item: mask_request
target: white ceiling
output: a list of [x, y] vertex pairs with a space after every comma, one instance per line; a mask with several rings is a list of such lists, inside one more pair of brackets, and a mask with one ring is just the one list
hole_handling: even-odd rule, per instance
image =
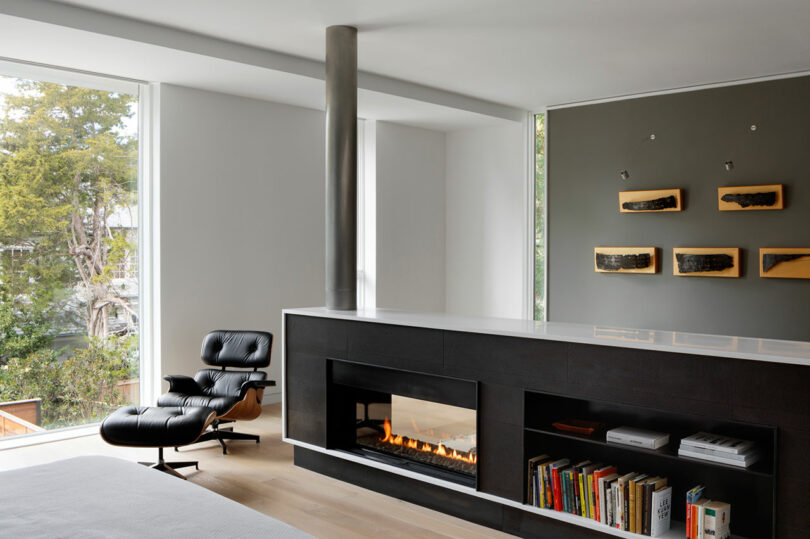
[[[150, 27], [120, 25], [116, 27], [107, 19], [87, 21], [86, 11], [75, 13], [52, 13], [46, 18], [31, 10], [31, 6], [53, 7], [51, 3], [26, 0], [20, 2], [22, 17], [5, 14], [9, 0], [0, 1], [0, 65], [4, 58], [45, 64], [145, 81], [157, 81], [324, 110], [323, 66], [319, 64], [313, 66], [293, 58], [274, 58], [272, 54], [258, 54], [250, 50], [240, 50], [220, 41], [211, 41], [208, 54], [191, 52], [205, 47], [167, 32], [156, 31], [154, 36], [147, 36]], [[511, 120], [503, 117], [515, 111], [494, 109], [497, 114], [489, 114], [491, 107], [485, 103], [473, 103], [465, 108], [462, 100], [438, 92], [419, 100], [421, 88], [388, 88], [398, 82], [371, 77], [358, 91], [358, 114], [363, 118], [394, 122], [437, 130], [450, 130], [493, 125]], [[77, 15], [90, 30], [71, 23], [65, 15]], [[15, 70], [0, 67], [0, 73], [19, 75]], [[170, 46], [173, 37], [177, 43], [177, 47]], [[229, 60], [230, 56], [248, 61]], [[65, 77], [60, 75], [59, 82], [65, 82]], [[278, 64], [275, 69], [265, 64]], [[102, 26], [104, 31], [92, 31]], [[52, 24], [51, 19], [63, 24]]]
[[537, 110], [544, 106], [710, 83], [810, 70], [810, 0], [285, 0], [171, 0], [59, 0], [67, 3], [320, 61], [324, 58], [324, 28], [334, 24], [349, 24], [359, 27], [359, 69], [527, 110]]

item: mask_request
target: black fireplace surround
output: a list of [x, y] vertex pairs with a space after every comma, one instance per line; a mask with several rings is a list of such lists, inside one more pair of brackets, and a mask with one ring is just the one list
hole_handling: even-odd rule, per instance
[[[810, 492], [805, 485], [810, 466], [810, 367], [788, 364], [699, 355], [435, 329], [285, 313], [285, 405], [286, 439], [295, 444], [295, 464], [377, 491], [523, 537], [579, 538], [608, 536], [602, 532], [566, 522], [526, 507], [526, 460], [547, 450], [555, 455], [604, 459], [625, 468], [643, 467], [673, 478], [673, 521], [684, 521], [683, 490], [699, 483], [710, 483], [712, 498], [732, 502], [732, 531], [739, 537], [810, 538]], [[477, 465], [474, 485], [415, 470], [421, 475], [390, 473], [386, 467], [364, 465], [358, 455], [354, 424], [359, 420], [358, 391], [377, 399], [394, 394], [458, 404], [477, 410]], [[766, 453], [764, 460], [748, 471], [678, 459], [627, 453], [623, 449], [566, 439], [545, 430], [544, 421], [564, 412], [585, 413], [592, 411], [623, 418], [710, 429], [732, 429], [760, 439]]]
[[[434, 440], [421, 439], [414, 435], [402, 441], [401, 432], [397, 444], [385, 441], [392, 437], [392, 395], [429, 403], [435, 403], [474, 411], [477, 407], [477, 383], [473, 381], [375, 366], [330, 358], [327, 362], [327, 447], [348, 451], [376, 461], [471, 487], [476, 486], [477, 453], [464, 451], [464, 458], [454, 459], [446, 455], [456, 449], [445, 439], [443, 444]], [[407, 421], [426, 425], [424, 418], [409, 415]], [[383, 412], [369, 412], [375, 408], [383, 408]], [[408, 441], [412, 441], [413, 449], [408, 449]], [[478, 428], [473, 422], [473, 436]]]

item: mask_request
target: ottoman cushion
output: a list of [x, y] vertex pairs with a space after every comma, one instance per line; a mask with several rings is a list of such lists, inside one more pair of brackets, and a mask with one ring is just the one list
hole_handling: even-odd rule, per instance
[[128, 406], [117, 410], [105, 418], [101, 425], [100, 434], [105, 441], [114, 445], [146, 447], [162, 447], [186, 445], [195, 442], [215, 417], [215, 411], [206, 407], [150, 407]]

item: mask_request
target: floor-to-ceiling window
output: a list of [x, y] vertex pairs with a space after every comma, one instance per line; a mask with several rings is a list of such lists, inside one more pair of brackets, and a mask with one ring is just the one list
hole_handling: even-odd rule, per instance
[[546, 320], [546, 288], [545, 231], [546, 153], [546, 114], [536, 114], [535, 119], [535, 140], [534, 149], [535, 157], [534, 180], [535, 184], [534, 225], [535, 229], [534, 244], [534, 320]]
[[138, 160], [138, 86], [70, 73], [49, 79], [0, 66], [0, 438], [52, 429], [95, 422], [119, 405], [138, 402], [139, 387]]

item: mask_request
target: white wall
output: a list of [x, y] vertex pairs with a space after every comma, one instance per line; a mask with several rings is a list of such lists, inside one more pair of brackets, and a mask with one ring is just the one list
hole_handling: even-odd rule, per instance
[[524, 292], [526, 229], [525, 225], [526, 195], [524, 149], [524, 133], [522, 124], [513, 123], [502, 126], [453, 131], [447, 134], [446, 202], [446, 311], [453, 313], [497, 317], [524, 318]]
[[376, 302], [379, 307], [435, 312], [443, 312], [445, 307], [445, 133], [378, 121], [376, 128], [377, 236], [377, 281]]
[[324, 304], [324, 121], [323, 112], [163, 84], [160, 97], [161, 265], [161, 346], [163, 374], [192, 374], [201, 367], [200, 344], [205, 333], [213, 329], [257, 329], [270, 331], [275, 335], [270, 376], [280, 381], [281, 347], [281, 308]]

